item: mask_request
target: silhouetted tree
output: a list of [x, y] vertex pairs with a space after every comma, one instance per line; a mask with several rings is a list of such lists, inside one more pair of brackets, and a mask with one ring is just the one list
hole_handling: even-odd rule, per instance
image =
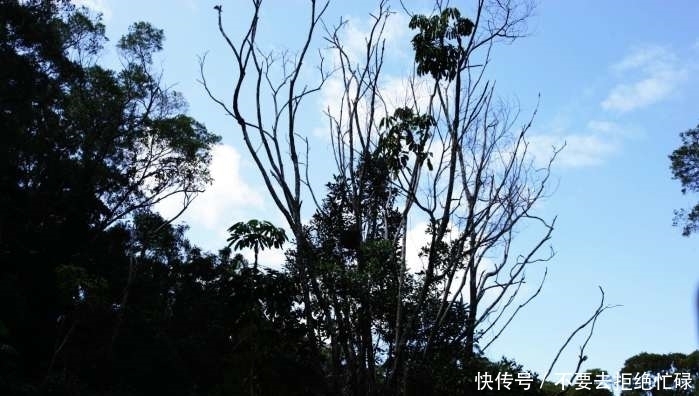
[[[532, 119], [517, 128], [511, 110], [497, 104], [494, 86], [486, 77], [492, 46], [521, 37], [533, 7], [530, 1], [477, 1], [470, 19], [440, 0], [435, 3], [433, 15], [412, 15], [408, 27], [413, 30], [414, 68], [405, 81], [409, 91], [402, 107], [389, 105], [384, 87], [384, 30], [393, 12], [384, 0], [371, 15], [371, 24], [359, 56], [342, 39], [343, 22], [333, 29], [323, 19], [330, 2], [311, 1], [302, 41], [293, 59], [286, 53], [266, 53], [261, 51], [262, 1], [253, 1], [250, 22], [241, 31], [242, 40], [234, 39], [223, 26], [224, 8], [215, 6], [219, 29], [234, 63], [232, 100], [216, 98], [207, 82], [202, 60], [202, 82], [210, 97], [232, 118], [274, 204], [285, 220], [296, 244], [287, 264], [299, 291], [306, 335], [330, 393], [351, 395], [408, 394], [412, 388], [423, 394], [457, 391], [440, 378], [444, 373], [463, 374], [461, 367], [480, 357], [510, 324], [515, 315], [539, 293], [541, 285], [526, 299], [519, 294], [528, 267], [551, 259], [553, 252], [546, 249], [556, 222], [535, 215], [535, 205], [544, 198], [556, 149], [542, 167], [537, 167], [528, 152], [527, 138]], [[307, 100], [333, 77], [343, 89], [327, 112], [334, 165], [325, 200], [309, 176], [311, 141], [298, 122]], [[409, 269], [406, 260], [408, 222], [424, 219], [428, 243], [422, 248], [423, 270]], [[331, 56], [321, 56], [316, 75], [307, 73], [313, 48], [323, 29]], [[540, 233], [531, 245], [514, 244], [514, 238], [521, 226]], [[311, 223], [302, 220], [303, 202], [313, 202]], [[584, 326], [590, 326], [606, 307], [602, 306]]]
[[0, 76], [0, 196], [0, 293], [1, 342], [12, 355], [11, 371], [0, 373], [2, 385], [10, 392], [77, 393], [93, 387], [107, 389], [114, 381], [109, 367], [114, 356], [114, 342], [124, 335], [120, 318], [127, 316], [138, 294], [134, 289], [154, 255], [170, 261], [182, 254], [181, 247], [159, 241], [159, 250], [152, 250], [154, 238], [166, 238], [162, 231], [172, 220], [149, 214], [154, 204], [171, 195], [182, 194], [186, 205], [209, 181], [210, 148], [219, 140], [200, 123], [184, 114], [185, 103], [181, 95], [164, 87], [161, 74], [152, 69], [153, 55], [162, 48], [163, 32], [146, 23], [136, 23], [117, 44], [124, 69], [117, 71], [106, 69], [95, 63], [105, 41], [104, 27], [99, 20], [66, 1], [1, 1], [0, 6], [0, 56], [3, 60]]
[[271, 248], [275, 248], [280, 249], [287, 240], [284, 230], [276, 227], [268, 221], [261, 221], [253, 219], [246, 222], [237, 222], [228, 229], [230, 235], [228, 239], [229, 247], [232, 246], [237, 250], [248, 248], [252, 249], [254, 253], [254, 265], [257, 269], [259, 251]]
[[[674, 151], [669, 157], [671, 161], [671, 169], [673, 174], [673, 178], [677, 179], [681, 182], [683, 195], [689, 192], [699, 192], [699, 126], [680, 134], [682, 145]], [[682, 235], [687, 236], [696, 231], [699, 224], [699, 203], [689, 210], [683, 209], [675, 211], [675, 216], [674, 225], [682, 225]]]
[[696, 385], [699, 378], [699, 350], [689, 354], [676, 353], [664, 354], [641, 353], [627, 359], [621, 371], [626, 376], [617, 379], [617, 387], [622, 388], [621, 396], [686, 396], [699, 394]]

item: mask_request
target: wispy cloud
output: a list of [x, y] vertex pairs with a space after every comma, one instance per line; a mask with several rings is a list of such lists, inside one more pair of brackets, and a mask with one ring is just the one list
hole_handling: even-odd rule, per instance
[[105, 20], [109, 20], [112, 14], [112, 9], [109, 4], [108, 0], [73, 0], [73, 3], [78, 6], [83, 6], [88, 8], [98, 13], [101, 13]]
[[[416, 221], [412, 227], [407, 230], [406, 237], [406, 267], [409, 273], [416, 274], [427, 270], [427, 257], [421, 255], [422, 249], [429, 246], [432, 235], [426, 232], [428, 225], [428, 221]], [[458, 270], [455, 275], [452, 283], [449, 289], [449, 296], [450, 298], [460, 292], [462, 294], [466, 291], [460, 287], [465, 276], [468, 281], [468, 274], [463, 270]], [[478, 279], [485, 272], [495, 269], [495, 260], [500, 258], [492, 258], [483, 257], [478, 265]], [[443, 241], [448, 243], [457, 239], [460, 235], [461, 231], [458, 226], [450, 222], [448, 230]], [[482, 302], [487, 306], [494, 296], [490, 293], [486, 293], [486, 299]], [[443, 290], [446, 286], [446, 280], [442, 280], [436, 284], [437, 288]], [[466, 294], [464, 298], [468, 298]]]
[[198, 11], [199, 9], [199, 7], [196, 0], [181, 0], [183, 4], [188, 10], [193, 11]]
[[535, 161], [538, 166], [545, 166], [552, 154], [554, 149], [559, 149], [566, 145], [556, 159], [555, 166], [566, 168], [577, 168], [595, 166], [602, 164], [606, 159], [618, 149], [618, 145], [614, 142], [605, 139], [593, 134], [568, 134], [566, 135], [535, 135], [530, 137], [529, 142], [528, 150], [533, 156]]
[[[342, 41], [349, 56], [353, 61], [362, 60], [366, 55], [366, 45], [368, 40], [372, 33], [372, 29], [373, 19], [364, 17], [358, 18], [351, 15], [346, 18], [346, 25], [341, 33]], [[401, 13], [395, 13], [388, 18], [382, 32], [382, 38], [387, 43], [385, 48], [392, 56], [401, 55], [405, 55], [404, 51], [409, 48], [409, 41], [407, 37], [409, 33], [407, 17]], [[374, 41], [379, 33], [380, 25], [374, 33]], [[379, 13], [375, 10], [374, 15]]]
[[[384, 42], [380, 49], [385, 50], [383, 71], [378, 81], [379, 90], [385, 103], [374, 103], [372, 108], [372, 102], [366, 98], [360, 98], [357, 107], [358, 114], [356, 118], [362, 122], [368, 122], [370, 113], [374, 114], [373, 121], [378, 120], [391, 113], [395, 107], [404, 105], [409, 95], [407, 79], [390, 74], [385, 71], [391, 62], [398, 61], [403, 62], [410, 47], [408, 21], [404, 15], [397, 13], [389, 16], [383, 29], [381, 38]], [[366, 61], [367, 42], [372, 34], [372, 27], [373, 19], [350, 17], [345, 17], [345, 23], [338, 33], [340, 40], [343, 44], [343, 50], [348, 59], [343, 60], [353, 68], [361, 68]], [[343, 123], [347, 122], [348, 116], [347, 100], [345, 93], [353, 94], [357, 89], [357, 78], [344, 79], [343, 73], [337, 71], [325, 83], [319, 99], [321, 114], [328, 114], [336, 120], [342, 118]], [[327, 117], [323, 116], [319, 127], [314, 130], [314, 135], [329, 137], [327, 128], [328, 122]], [[340, 58], [336, 50], [327, 49], [326, 58], [332, 60], [333, 67], [337, 68], [341, 65]], [[376, 43], [379, 29], [373, 32], [373, 39]], [[367, 81], [361, 81], [363, 90]], [[345, 124], [341, 129], [347, 129]]]
[[640, 136], [641, 132], [638, 127], [626, 124], [622, 124], [606, 120], [592, 120], [587, 123], [587, 128], [590, 132], [599, 134], [601, 136], [616, 139], [628, 138], [632, 139]]
[[[202, 233], [208, 235], [212, 245], [207, 247], [216, 249], [224, 246], [227, 228], [234, 222], [248, 219], [240, 216], [251, 216], [249, 212], [261, 212], [263, 208], [263, 198], [261, 193], [243, 179], [241, 169], [241, 157], [239, 153], [232, 145], [218, 145], [213, 149], [210, 171], [214, 183], [208, 187], [205, 192], [195, 198], [181, 219], [189, 225], [194, 234]], [[166, 217], [175, 215], [181, 208], [181, 197], [174, 196], [157, 204], [157, 210]]]
[[[647, 45], [633, 50], [609, 68], [619, 82], [611, 88], [600, 104], [604, 110], [620, 113], [625, 113], [645, 108], [669, 98], [689, 77], [689, 63], [680, 61], [679, 57], [667, 47], [655, 45]], [[529, 149], [536, 159], [537, 163], [541, 164], [549, 158], [553, 147], [560, 148], [565, 142], [565, 147], [557, 159], [555, 166], [566, 168], [577, 168], [601, 165], [621, 149], [625, 141], [636, 138], [642, 133], [640, 129], [631, 125], [607, 119], [593, 118], [585, 123], [569, 125], [556, 125], [549, 133], [531, 136]]]
[[627, 112], [645, 107], [656, 103], [666, 98], [688, 78], [688, 71], [675, 54], [667, 48], [659, 46], [646, 46], [635, 49], [620, 61], [612, 66], [612, 70], [619, 75], [630, 76], [625, 82], [620, 83], [613, 87], [605, 99], [600, 103], [605, 110], [612, 110], [622, 112]]
[[576, 133], [565, 132], [571, 128], [557, 128], [546, 134], [533, 134], [528, 140], [528, 151], [534, 158], [535, 163], [539, 166], [545, 166], [555, 149], [559, 149], [565, 146], [556, 159], [554, 166], [565, 168], [581, 168], [601, 165], [619, 151], [625, 139], [633, 138], [639, 134], [638, 130], [634, 127], [606, 120], [591, 120]]

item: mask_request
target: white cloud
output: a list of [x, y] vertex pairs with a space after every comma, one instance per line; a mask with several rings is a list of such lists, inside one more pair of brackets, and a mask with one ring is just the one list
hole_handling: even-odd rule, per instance
[[647, 46], [642, 48], [638, 48], [629, 54], [623, 59], [612, 66], [612, 69], [617, 72], [623, 72], [636, 69], [657, 66], [667, 61], [668, 55], [670, 55], [667, 50], [659, 46]]
[[107, 0], [73, 0], [73, 3], [77, 6], [84, 6], [98, 13], [102, 13], [104, 20], [109, 20], [112, 13], [112, 9]]
[[548, 122], [545, 133], [537, 133], [533, 132], [527, 138], [528, 145], [527, 149], [529, 154], [533, 157], [535, 165], [541, 167], [547, 165], [554, 151], [562, 148], [552, 166], [559, 168], [581, 168], [601, 165], [620, 150], [625, 141], [636, 139], [643, 135], [642, 129], [636, 125], [603, 119], [592, 119], [586, 123], [575, 123], [565, 115], [559, 114]]
[[553, 135], [535, 135], [530, 137], [528, 143], [529, 143], [528, 150], [532, 155], [537, 166], [545, 166], [548, 162], [553, 152], [554, 148], [560, 149], [565, 142], [565, 147], [555, 160], [554, 165], [565, 168], [576, 168], [600, 165], [612, 154], [617, 151], [618, 147], [616, 143], [612, 140], [606, 139], [594, 134], [570, 134], [561, 136]]
[[590, 120], [587, 125], [589, 129], [594, 131], [606, 133], [615, 133], [620, 130], [618, 124], [608, 121]]
[[[408, 229], [406, 236], [406, 266], [410, 272], [416, 273], [425, 270], [427, 262], [426, 263], [427, 257], [420, 257], [421, 249], [426, 246], [431, 242], [431, 235], [425, 232], [427, 228], [428, 224], [426, 221], [418, 221], [413, 227]], [[459, 229], [453, 223], [449, 223], [449, 230], [445, 235], [445, 242], [456, 240], [459, 234]]]
[[608, 138], [635, 138], [642, 134], [639, 129], [633, 126], [628, 125], [624, 125], [614, 122], [602, 120], [592, 120], [588, 122], [587, 127], [591, 132], [599, 133], [599, 135]]
[[198, 11], [199, 8], [196, 0], [181, 0], [184, 6], [188, 8], [188, 10], [193, 11]]
[[613, 110], [621, 112], [626, 112], [645, 107], [665, 99], [688, 78], [688, 70], [678, 60], [677, 56], [666, 48], [658, 46], [646, 46], [635, 50], [613, 66], [612, 70], [620, 74], [634, 76], [631, 80], [618, 84], [612, 88], [607, 97], [602, 101], [601, 106], [606, 110]]
[[240, 212], [247, 208], [263, 209], [263, 199], [261, 194], [243, 180], [241, 176], [241, 157], [235, 148], [229, 145], [217, 145], [213, 150], [212, 161], [210, 168], [211, 175], [214, 180], [213, 184], [195, 201], [190, 209], [190, 215], [193, 221], [201, 224], [210, 229], [217, 229], [223, 219], [225, 225], [232, 219], [231, 215], [235, 212]]
[[[427, 266], [427, 257], [420, 257], [420, 253], [423, 247], [427, 246], [431, 240], [431, 235], [425, 232], [428, 224], [425, 220], [416, 223], [413, 227], [408, 229], [406, 236], [406, 266], [409, 272], [415, 274], [426, 270]], [[469, 280], [465, 270], [460, 270], [455, 275], [449, 289], [449, 296], [452, 297], [458, 292], [464, 277]], [[478, 270], [479, 276], [485, 272], [495, 269], [495, 262], [487, 257], [483, 257], [478, 265]], [[460, 231], [456, 225], [449, 223], [449, 231], [445, 236], [445, 241], [452, 241], [458, 238]], [[491, 293], [486, 293], [487, 296], [486, 301], [490, 298]], [[446, 287], [446, 280], [441, 285], [441, 287]], [[465, 293], [467, 289], [462, 289], [460, 293]]]
[[[408, 230], [406, 237], [407, 242], [406, 257], [406, 264], [410, 272], [414, 273], [424, 270], [426, 266], [426, 258], [420, 258], [418, 254], [420, 248], [429, 242], [431, 236], [424, 232], [428, 222], [421, 221]], [[524, 283], [519, 290], [513, 304], [508, 308], [507, 312], [499, 322], [483, 338], [483, 345], [490, 341], [500, 329], [508, 316], [517, 306], [528, 298], [536, 290], [536, 286], [531, 287], [528, 283]], [[456, 274], [449, 288], [449, 298], [453, 298], [459, 290], [462, 282], [466, 276], [465, 286], [460, 292], [465, 302], [469, 302], [468, 287], [468, 275], [462, 270]], [[500, 311], [504, 309], [510, 297], [517, 287], [510, 287], [483, 322], [479, 328], [484, 329], [488, 327]], [[479, 316], [484, 315], [484, 310], [497, 300], [503, 289], [493, 287], [486, 291], [479, 302]], [[502, 257], [495, 259], [483, 258], [479, 266], [479, 278], [485, 272], [494, 270]], [[499, 281], [504, 281], [508, 276], [513, 263], [509, 261], [500, 271]], [[485, 288], [495, 285], [499, 278], [491, 278], [481, 287]], [[537, 278], [531, 276], [532, 272], [528, 272], [527, 282], [539, 282]], [[453, 231], [447, 238], [455, 237], [458, 233]], [[511, 255], [510, 260], [517, 256]], [[446, 286], [442, 282], [441, 287]]]
[[[431, 234], [426, 233], [427, 222], [423, 221], [417, 223], [414, 227], [408, 230], [406, 236], [406, 266], [409, 272], [416, 273], [427, 270], [427, 257], [420, 257], [420, 253], [423, 247], [427, 246], [431, 240]], [[455, 276], [450, 289], [450, 296], [457, 292], [463, 279], [463, 271], [459, 271]], [[451, 230], [446, 236], [446, 240], [450, 240], [458, 235], [458, 231], [452, 225]]]
[[[205, 243], [217, 249], [222, 247], [226, 237], [226, 229], [234, 222], [253, 218], [249, 215], [249, 211], [261, 211], [264, 207], [262, 194], [242, 178], [241, 165], [241, 156], [233, 146], [220, 144], [214, 147], [212, 151], [212, 161], [210, 165], [210, 172], [214, 183], [208, 187], [205, 192], [197, 196], [179, 220], [186, 222], [190, 226], [193, 233], [204, 235], [208, 238], [217, 242], [211, 244]], [[158, 211], [167, 217], [175, 215], [181, 208], [181, 197], [172, 197], [157, 204]]]
[[655, 75], [632, 84], [620, 84], [613, 88], [609, 95], [602, 103], [602, 107], [607, 110], [616, 110], [625, 112], [644, 107], [657, 102], [667, 97], [675, 87], [677, 78], [674, 74]]
[[[262, 267], [273, 268], [271, 269], [279, 270], [283, 268], [284, 263], [286, 259], [283, 249], [270, 249], [259, 252], [258, 259], [259, 265]], [[254, 253], [248, 250], [243, 253], [247, 260], [252, 263], [254, 260]], [[290, 246], [286, 244], [287, 248]]]
[[[359, 18], [350, 16], [345, 18], [346, 22], [345, 29], [340, 36], [344, 45], [344, 49], [348, 54], [350, 59], [354, 61], [364, 60], [366, 55], [366, 45], [371, 33], [371, 27], [374, 22], [374, 18]], [[407, 38], [409, 32], [407, 16], [401, 13], [394, 13], [387, 19], [381, 37], [386, 41], [385, 50], [390, 53], [389, 59], [396, 55], [405, 55], [405, 51], [408, 47], [409, 41]], [[378, 27], [374, 34], [374, 41], [379, 33]], [[372, 14], [378, 15], [378, 10]]]
[[[409, 40], [407, 36], [409, 32], [407, 17], [399, 13], [388, 17], [381, 39], [385, 41], [384, 65], [378, 83], [380, 95], [380, 99], [385, 100], [385, 106], [379, 99], [374, 105], [374, 118], [373, 122], [377, 122], [392, 112], [395, 107], [405, 105], [408, 101], [409, 95], [407, 79], [385, 73], [386, 67], [394, 68], [390, 62], [398, 61], [404, 64], [404, 58], [409, 48]], [[349, 81], [345, 81], [342, 71], [336, 71], [324, 84], [319, 100], [320, 109], [322, 114], [328, 113], [336, 120], [342, 120], [341, 130], [348, 130], [349, 108], [346, 95], [353, 96], [357, 89], [357, 81], [347, 75]], [[344, 61], [353, 69], [362, 68], [366, 60], [366, 49], [367, 41], [371, 33], [371, 25], [374, 21], [370, 18], [345, 17], [346, 23], [342, 29], [338, 32], [339, 40], [343, 45], [343, 50], [349, 59]], [[359, 99], [357, 108], [360, 127], [364, 128], [369, 122], [371, 104], [368, 95]], [[323, 116], [319, 127], [314, 130], [315, 135], [329, 138], [327, 128], [328, 122], [327, 117]], [[341, 63], [337, 50], [327, 49], [326, 59], [331, 59], [334, 68], [340, 67]], [[418, 96], [424, 96], [422, 87], [418, 86]], [[362, 90], [366, 89], [367, 81], [362, 81]], [[377, 40], [378, 30], [374, 32], [374, 41]], [[374, 77], [363, 77], [366, 79]]]
[[426, 233], [427, 222], [418, 222], [418, 223], [407, 231], [406, 238], [406, 265], [409, 272], [416, 273], [422, 271], [426, 268], [426, 260], [419, 254], [422, 248], [430, 242], [430, 235]]

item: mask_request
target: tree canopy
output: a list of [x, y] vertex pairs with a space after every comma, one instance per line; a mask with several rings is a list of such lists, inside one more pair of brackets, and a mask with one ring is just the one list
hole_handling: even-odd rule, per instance
[[[674, 150], [670, 156], [673, 178], [679, 180], [682, 186], [682, 194], [689, 192], [694, 193], [699, 192], [699, 126], [681, 133], [680, 136], [682, 143], [680, 147]], [[688, 210], [686, 209], [680, 209], [675, 212], [675, 219], [674, 224], [682, 227], [682, 234], [688, 236], [697, 230], [699, 226], [699, 203]]]
[[619, 378], [618, 381], [625, 381], [621, 394], [625, 396], [650, 395], [655, 396], [683, 396], [696, 395], [698, 391], [696, 385], [699, 375], [699, 350], [688, 354], [679, 353], [659, 354], [642, 352], [627, 359], [622, 369], [622, 373], [628, 374], [626, 378]]
[[[76, 394], [82, 386], [98, 392], [120, 382], [106, 368], [109, 364], [129, 366], [118, 348], [139, 332], [130, 320], [132, 304], [141, 304], [140, 316], [148, 307], [163, 309], [160, 300], [168, 295], [165, 277], [169, 268], [193, 253], [183, 237], [184, 228], [153, 213], [153, 205], [171, 195], [182, 194], [189, 200], [209, 183], [210, 148], [220, 140], [201, 124], [185, 114], [186, 104], [181, 95], [164, 86], [161, 73], [153, 67], [153, 55], [162, 48], [163, 32], [146, 23], [135, 23], [117, 45], [123, 66], [122, 70], [110, 70], [95, 63], [106, 41], [104, 24], [87, 12], [64, 1], [5, 1], [0, 4], [0, 58], [4, 59], [0, 74], [0, 145], [2, 152], [0, 179], [0, 282], [3, 296], [0, 306], [0, 343], [3, 347], [3, 368], [0, 384], [10, 395], [39, 389], [43, 393]], [[155, 341], [140, 352], [168, 361], [167, 355], [156, 351], [164, 344]], [[155, 311], [142, 320], [156, 320]]]

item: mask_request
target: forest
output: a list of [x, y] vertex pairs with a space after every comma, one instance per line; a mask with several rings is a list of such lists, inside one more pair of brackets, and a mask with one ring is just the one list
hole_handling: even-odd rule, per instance
[[[309, 0], [304, 43], [291, 55], [267, 54], [256, 43], [262, 1], [222, 4], [209, 12], [230, 52], [232, 91], [220, 98], [207, 80], [206, 58], [200, 62], [202, 91], [227, 114], [283, 225], [257, 218], [231, 219], [227, 244], [208, 252], [190, 242], [180, 215], [212, 182], [209, 166], [220, 137], [188, 114], [186, 97], [169, 86], [155, 60], [166, 33], [148, 22], [136, 21], [115, 44], [107, 41], [101, 16], [64, 0], [0, 0], [0, 395], [396, 395], [572, 395], [611, 396], [621, 380], [603, 367], [582, 371], [596, 323], [615, 313], [603, 290], [567, 340], [553, 340], [563, 348], [580, 348], [568, 383], [559, 384], [552, 372], [536, 372], [518, 363], [515, 356], [492, 358], [487, 350], [545, 286], [545, 279], [528, 279], [526, 270], [553, 258], [550, 242], [558, 219], [537, 215], [538, 204], [550, 194], [551, 166], [564, 147], [553, 148], [543, 166], [531, 160], [528, 138], [536, 110], [522, 124], [499, 100], [487, 71], [492, 46], [524, 36], [523, 24], [531, 11], [526, 1], [476, 1], [473, 16], [438, 0], [432, 14], [410, 14], [412, 67], [406, 99], [399, 107], [385, 99], [379, 83], [384, 62], [383, 36], [392, 10], [384, 0], [372, 15], [371, 34], [358, 54], [343, 43], [341, 27], [324, 23], [327, 3]], [[646, 374], [648, 390], [632, 379], [623, 396], [698, 395], [696, 387], [679, 385], [699, 379], [699, 350], [673, 354], [639, 353], [628, 358], [621, 372]], [[341, 94], [326, 115], [332, 150], [332, 178], [320, 184], [309, 178], [309, 140], [299, 130], [304, 106], [332, 77], [341, 80]], [[699, 127], [682, 133], [683, 145], [671, 154], [668, 164], [686, 192], [699, 191]], [[427, 244], [419, 247], [423, 266], [413, 269], [406, 260], [407, 224], [410, 218], [424, 219]], [[226, 30], [225, 15], [243, 7], [252, 15], [239, 38]], [[305, 64], [315, 60], [312, 45], [321, 35], [330, 53], [308, 83]], [[699, 207], [677, 213], [676, 222], [687, 236], [697, 230]], [[283, 249], [285, 260], [272, 268], [257, 258], [268, 249]], [[115, 48], [122, 67], [113, 70], [99, 62], [107, 45]], [[182, 203], [174, 217], [161, 214], [157, 205], [172, 198]], [[667, 388], [656, 385], [667, 376]]]

